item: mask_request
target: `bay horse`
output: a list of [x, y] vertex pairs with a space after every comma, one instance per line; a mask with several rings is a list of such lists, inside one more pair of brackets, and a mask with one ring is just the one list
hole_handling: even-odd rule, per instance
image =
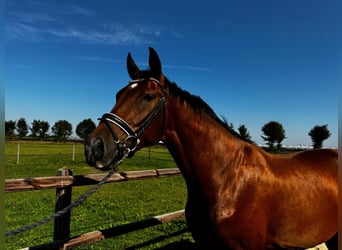
[[[227, 126], [201, 98], [181, 89], [164, 76], [159, 57], [154, 49], [149, 48], [149, 70], [140, 70], [129, 53], [127, 57], [127, 68], [131, 81], [116, 94], [116, 103], [111, 112], [103, 115], [97, 127], [87, 138], [85, 144], [85, 156], [88, 164], [103, 170], [107, 170], [126, 157], [132, 157], [137, 150], [157, 143], [161, 141], [165, 143], [185, 179], [188, 193], [186, 207], [186, 220], [193, 237], [201, 249], [294, 249], [309, 248], [326, 241], [330, 249], [337, 249], [338, 207], [338, 176], [337, 151], [328, 149], [312, 150], [285, 155], [276, 155], [268, 153], [255, 145], [242, 140], [239, 135]], [[217, 86], [212, 90], [219, 91]]]

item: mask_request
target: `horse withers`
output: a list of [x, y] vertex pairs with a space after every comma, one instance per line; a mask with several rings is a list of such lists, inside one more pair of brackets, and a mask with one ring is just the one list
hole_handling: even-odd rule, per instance
[[126, 157], [132, 157], [137, 150], [163, 141], [180, 169], [186, 182], [188, 194], [186, 208], [186, 217], [189, 229], [201, 249], [242, 249], [309, 248], [326, 241], [329, 249], [337, 249], [338, 203], [338, 182], [337, 151], [328, 149], [305, 151], [281, 156], [270, 154], [258, 147], [241, 139], [238, 134], [228, 127], [201, 98], [181, 89], [164, 76], [159, 57], [154, 49], [149, 48], [149, 70], [140, 70], [129, 53], [127, 59], [127, 68], [131, 81], [117, 93], [115, 105], [111, 111], [103, 115], [98, 126], [87, 138], [85, 147], [86, 160], [89, 165], [105, 170], [115, 166]]

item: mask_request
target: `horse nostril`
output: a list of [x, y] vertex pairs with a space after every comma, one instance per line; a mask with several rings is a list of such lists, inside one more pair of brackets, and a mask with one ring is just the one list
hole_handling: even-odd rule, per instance
[[85, 151], [87, 163], [92, 166], [95, 166], [97, 160], [102, 160], [102, 159], [104, 155], [104, 144], [101, 138], [95, 138], [90, 141], [91, 142], [86, 144]]
[[95, 159], [95, 160], [99, 160], [103, 158], [104, 152], [104, 144], [102, 140], [98, 138], [97, 137], [93, 143], [92, 152], [92, 153]]

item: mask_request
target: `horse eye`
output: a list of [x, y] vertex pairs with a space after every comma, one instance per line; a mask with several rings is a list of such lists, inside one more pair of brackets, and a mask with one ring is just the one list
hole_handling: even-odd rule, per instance
[[155, 96], [151, 94], [146, 94], [144, 97], [144, 99], [150, 102], [151, 101], [155, 98]]

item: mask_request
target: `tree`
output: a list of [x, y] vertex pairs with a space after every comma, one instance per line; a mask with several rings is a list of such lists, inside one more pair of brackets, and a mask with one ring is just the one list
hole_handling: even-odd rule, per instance
[[90, 119], [86, 119], [79, 123], [76, 128], [76, 133], [80, 138], [85, 139], [88, 135], [89, 134], [96, 128], [96, 124], [89, 118]]
[[12, 120], [8, 120], [10, 121], [5, 121], [5, 136], [10, 137], [14, 136], [15, 132], [16, 122]]
[[269, 148], [273, 150], [274, 148], [274, 143], [277, 143], [277, 148], [280, 149], [281, 147], [281, 142], [286, 138], [285, 131], [283, 127], [279, 122], [275, 121], [271, 121], [263, 126], [262, 128], [262, 132], [263, 132], [265, 136], [261, 136], [267, 143], [269, 146]]
[[52, 132], [55, 136], [57, 141], [66, 141], [68, 137], [72, 134], [72, 124], [65, 120], [60, 120], [56, 122], [52, 128]]
[[19, 137], [19, 139], [21, 139], [27, 135], [28, 131], [28, 126], [26, 122], [25, 118], [21, 118], [17, 121], [16, 125], [16, 129]]
[[29, 129], [31, 130], [31, 134], [33, 137], [37, 137], [37, 136], [42, 139], [43, 139], [48, 135], [46, 134], [50, 126], [48, 122], [44, 121], [37, 120], [33, 120], [32, 125], [31, 123], [32, 127]]
[[33, 123], [32, 121], [30, 129], [31, 131], [31, 136], [33, 137], [37, 137], [39, 129], [39, 126], [40, 120], [33, 120]]
[[49, 130], [50, 126], [48, 122], [46, 121], [40, 121], [40, 125], [38, 133], [38, 136], [42, 139], [46, 138], [47, 136], [47, 131]]
[[327, 127], [328, 126], [327, 124], [321, 126], [317, 125], [312, 128], [308, 134], [311, 138], [313, 143], [313, 146], [315, 149], [322, 148], [323, 144], [323, 141], [330, 137], [331, 135], [331, 134]]
[[244, 126], [246, 125], [240, 125], [238, 128], [239, 133], [242, 138], [246, 141], [252, 142], [251, 141], [251, 137], [246, 127]]

